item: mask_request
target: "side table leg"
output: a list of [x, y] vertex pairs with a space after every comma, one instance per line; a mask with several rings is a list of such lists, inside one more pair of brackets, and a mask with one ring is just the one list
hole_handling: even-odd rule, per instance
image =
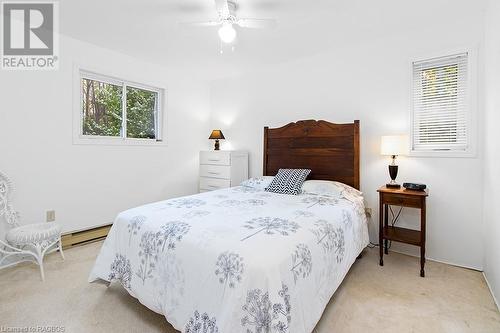
[[380, 198], [379, 211], [379, 247], [380, 259], [380, 263], [379, 261], [380, 266], [383, 266], [383, 217], [383, 206], [382, 201]]
[[425, 264], [425, 258], [426, 236], [426, 201], [425, 197], [420, 200], [422, 200], [421, 209], [421, 236], [420, 263], [421, 267], [420, 274], [421, 277], [425, 277], [425, 272], [424, 268]]
[[[389, 213], [388, 208], [388, 204], [384, 205], [384, 227], [388, 228], [388, 217]], [[384, 243], [385, 254], [388, 255], [388, 240], [386, 239], [385, 238]]]
[[423, 246], [421, 247], [420, 260], [420, 264], [421, 268], [420, 271], [420, 275], [421, 277], [425, 277], [425, 272], [424, 268], [425, 264], [425, 247]]

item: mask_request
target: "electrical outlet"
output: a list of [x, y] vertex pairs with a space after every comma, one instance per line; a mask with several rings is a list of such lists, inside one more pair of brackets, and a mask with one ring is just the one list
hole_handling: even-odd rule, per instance
[[48, 210], [50, 211], [46, 211], [46, 222], [51, 222], [55, 221], [55, 210]]
[[367, 217], [371, 217], [372, 213], [372, 209], [368, 207], [365, 208], [365, 212], [367, 216]]

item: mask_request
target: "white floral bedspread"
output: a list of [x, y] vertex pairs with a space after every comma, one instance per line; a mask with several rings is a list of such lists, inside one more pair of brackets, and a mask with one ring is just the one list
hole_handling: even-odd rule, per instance
[[320, 318], [326, 305], [361, 251], [368, 245], [368, 232], [362, 197], [349, 196], [349, 200], [315, 195], [281, 195], [239, 186], [155, 203], [128, 210], [119, 214], [103, 246], [88, 280], [119, 281], [129, 293], [150, 309], [164, 315], [175, 328], [183, 332], [194, 333], [279, 332], [310, 333]]

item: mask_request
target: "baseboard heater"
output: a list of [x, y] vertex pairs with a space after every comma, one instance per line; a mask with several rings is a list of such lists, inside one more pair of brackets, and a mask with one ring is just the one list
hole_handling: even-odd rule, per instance
[[103, 239], [107, 236], [109, 231], [111, 227], [111, 223], [110, 225], [106, 225], [86, 230], [83, 230], [70, 233], [66, 233], [62, 235], [62, 242], [63, 248], [69, 248], [75, 246], [93, 242], [98, 241]]

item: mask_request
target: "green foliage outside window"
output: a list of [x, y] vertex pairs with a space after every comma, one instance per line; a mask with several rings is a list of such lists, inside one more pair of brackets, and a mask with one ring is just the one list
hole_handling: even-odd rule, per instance
[[120, 136], [122, 124], [122, 87], [114, 85], [86, 79], [82, 79], [82, 97], [83, 119], [83, 135], [112, 136]]
[[127, 87], [127, 137], [132, 138], [144, 138], [155, 139], [155, 116], [154, 111], [156, 107], [156, 93], [140, 89], [129, 87]]
[[[83, 135], [119, 137], [123, 136], [122, 130], [123, 120], [122, 102], [123, 94], [123, 90], [122, 86], [97, 81], [88, 79], [81, 79], [83, 127], [82, 130]], [[157, 105], [157, 93], [137, 88], [126, 86], [126, 114], [127, 118], [126, 135], [129, 138], [143, 138], [156, 139], [155, 120], [155, 113]]]

